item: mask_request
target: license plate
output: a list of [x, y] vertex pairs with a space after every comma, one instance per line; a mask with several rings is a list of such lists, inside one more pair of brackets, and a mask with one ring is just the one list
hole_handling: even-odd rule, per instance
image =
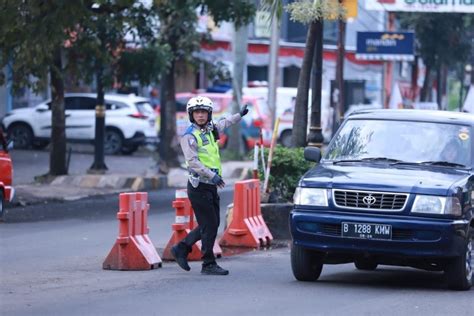
[[352, 238], [367, 239], [373, 239], [392, 240], [392, 225], [380, 224], [358, 223], [342, 222], [341, 227], [341, 233], [342, 237]]

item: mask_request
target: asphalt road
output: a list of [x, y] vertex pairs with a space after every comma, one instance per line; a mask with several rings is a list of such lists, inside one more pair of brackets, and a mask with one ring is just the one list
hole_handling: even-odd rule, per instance
[[[106, 196], [101, 199], [44, 205], [52, 210], [62, 207], [78, 216], [74, 218], [59, 218], [37, 222], [0, 223], [0, 310], [2, 315], [238, 315], [258, 314], [271, 315], [474, 315], [474, 290], [466, 292], [453, 292], [445, 288], [442, 274], [411, 269], [382, 266], [374, 272], [357, 271], [352, 264], [325, 266], [320, 280], [314, 283], [296, 282], [292, 276], [288, 248], [252, 251], [220, 259], [220, 264], [231, 271], [228, 277], [200, 276], [200, 262], [191, 263], [192, 270], [184, 273], [174, 262], [165, 262], [162, 268], [149, 271], [114, 271], [102, 270], [102, 263], [115, 242], [119, 225], [115, 217], [117, 204], [116, 197]], [[170, 226], [174, 219], [174, 213], [170, 203], [173, 198], [173, 191], [158, 191], [150, 193], [151, 212], [149, 217], [150, 237], [155, 247], [162, 250], [171, 235]], [[224, 207], [232, 199], [232, 191], [228, 189], [221, 193], [221, 203]], [[31, 212], [40, 205], [25, 207], [24, 212]]]

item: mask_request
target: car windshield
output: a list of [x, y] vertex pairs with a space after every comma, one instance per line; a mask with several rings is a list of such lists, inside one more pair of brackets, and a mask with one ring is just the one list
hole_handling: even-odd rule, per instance
[[472, 144], [469, 126], [428, 122], [399, 121], [381, 120], [348, 120], [330, 144], [324, 156], [324, 160], [334, 162], [351, 160], [384, 161], [392, 163], [413, 163], [452, 166], [472, 166], [471, 148]]

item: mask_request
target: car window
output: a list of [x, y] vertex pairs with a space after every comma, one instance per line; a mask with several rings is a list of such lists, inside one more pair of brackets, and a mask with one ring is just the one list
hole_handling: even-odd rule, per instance
[[444, 161], [468, 166], [472, 166], [472, 141], [469, 127], [460, 125], [452, 124], [425, 122], [378, 120], [348, 120], [329, 146], [324, 157], [327, 160], [335, 160], [358, 159], [381, 157], [411, 162]]
[[179, 112], [186, 112], [187, 99], [177, 99], [176, 102], [176, 111]]
[[95, 98], [85, 97], [66, 97], [65, 100], [65, 109], [68, 110], [95, 110], [96, 103], [97, 103]]
[[127, 105], [119, 102], [114, 101], [110, 101], [106, 100], [106, 110], [116, 110], [128, 107]]
[[138, 110], [141, 114], [153, 114], [154, 112], [153, 108], [149, 102], [137, 102], [135, 104]]

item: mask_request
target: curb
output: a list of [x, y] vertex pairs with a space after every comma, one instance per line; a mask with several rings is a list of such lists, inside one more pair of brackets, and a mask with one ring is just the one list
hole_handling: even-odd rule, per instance
[[136, 176], [110, 175], [82, 175], [78, 176], [58, 176], [49, 184], [53, 186], [70, 186], [82, 188], [109, 189], [130, 189], [135, 191], [142, 190], [164, 189], [168, 187], [168, 180], [166, 176], [154, 176], [150, 177]]

